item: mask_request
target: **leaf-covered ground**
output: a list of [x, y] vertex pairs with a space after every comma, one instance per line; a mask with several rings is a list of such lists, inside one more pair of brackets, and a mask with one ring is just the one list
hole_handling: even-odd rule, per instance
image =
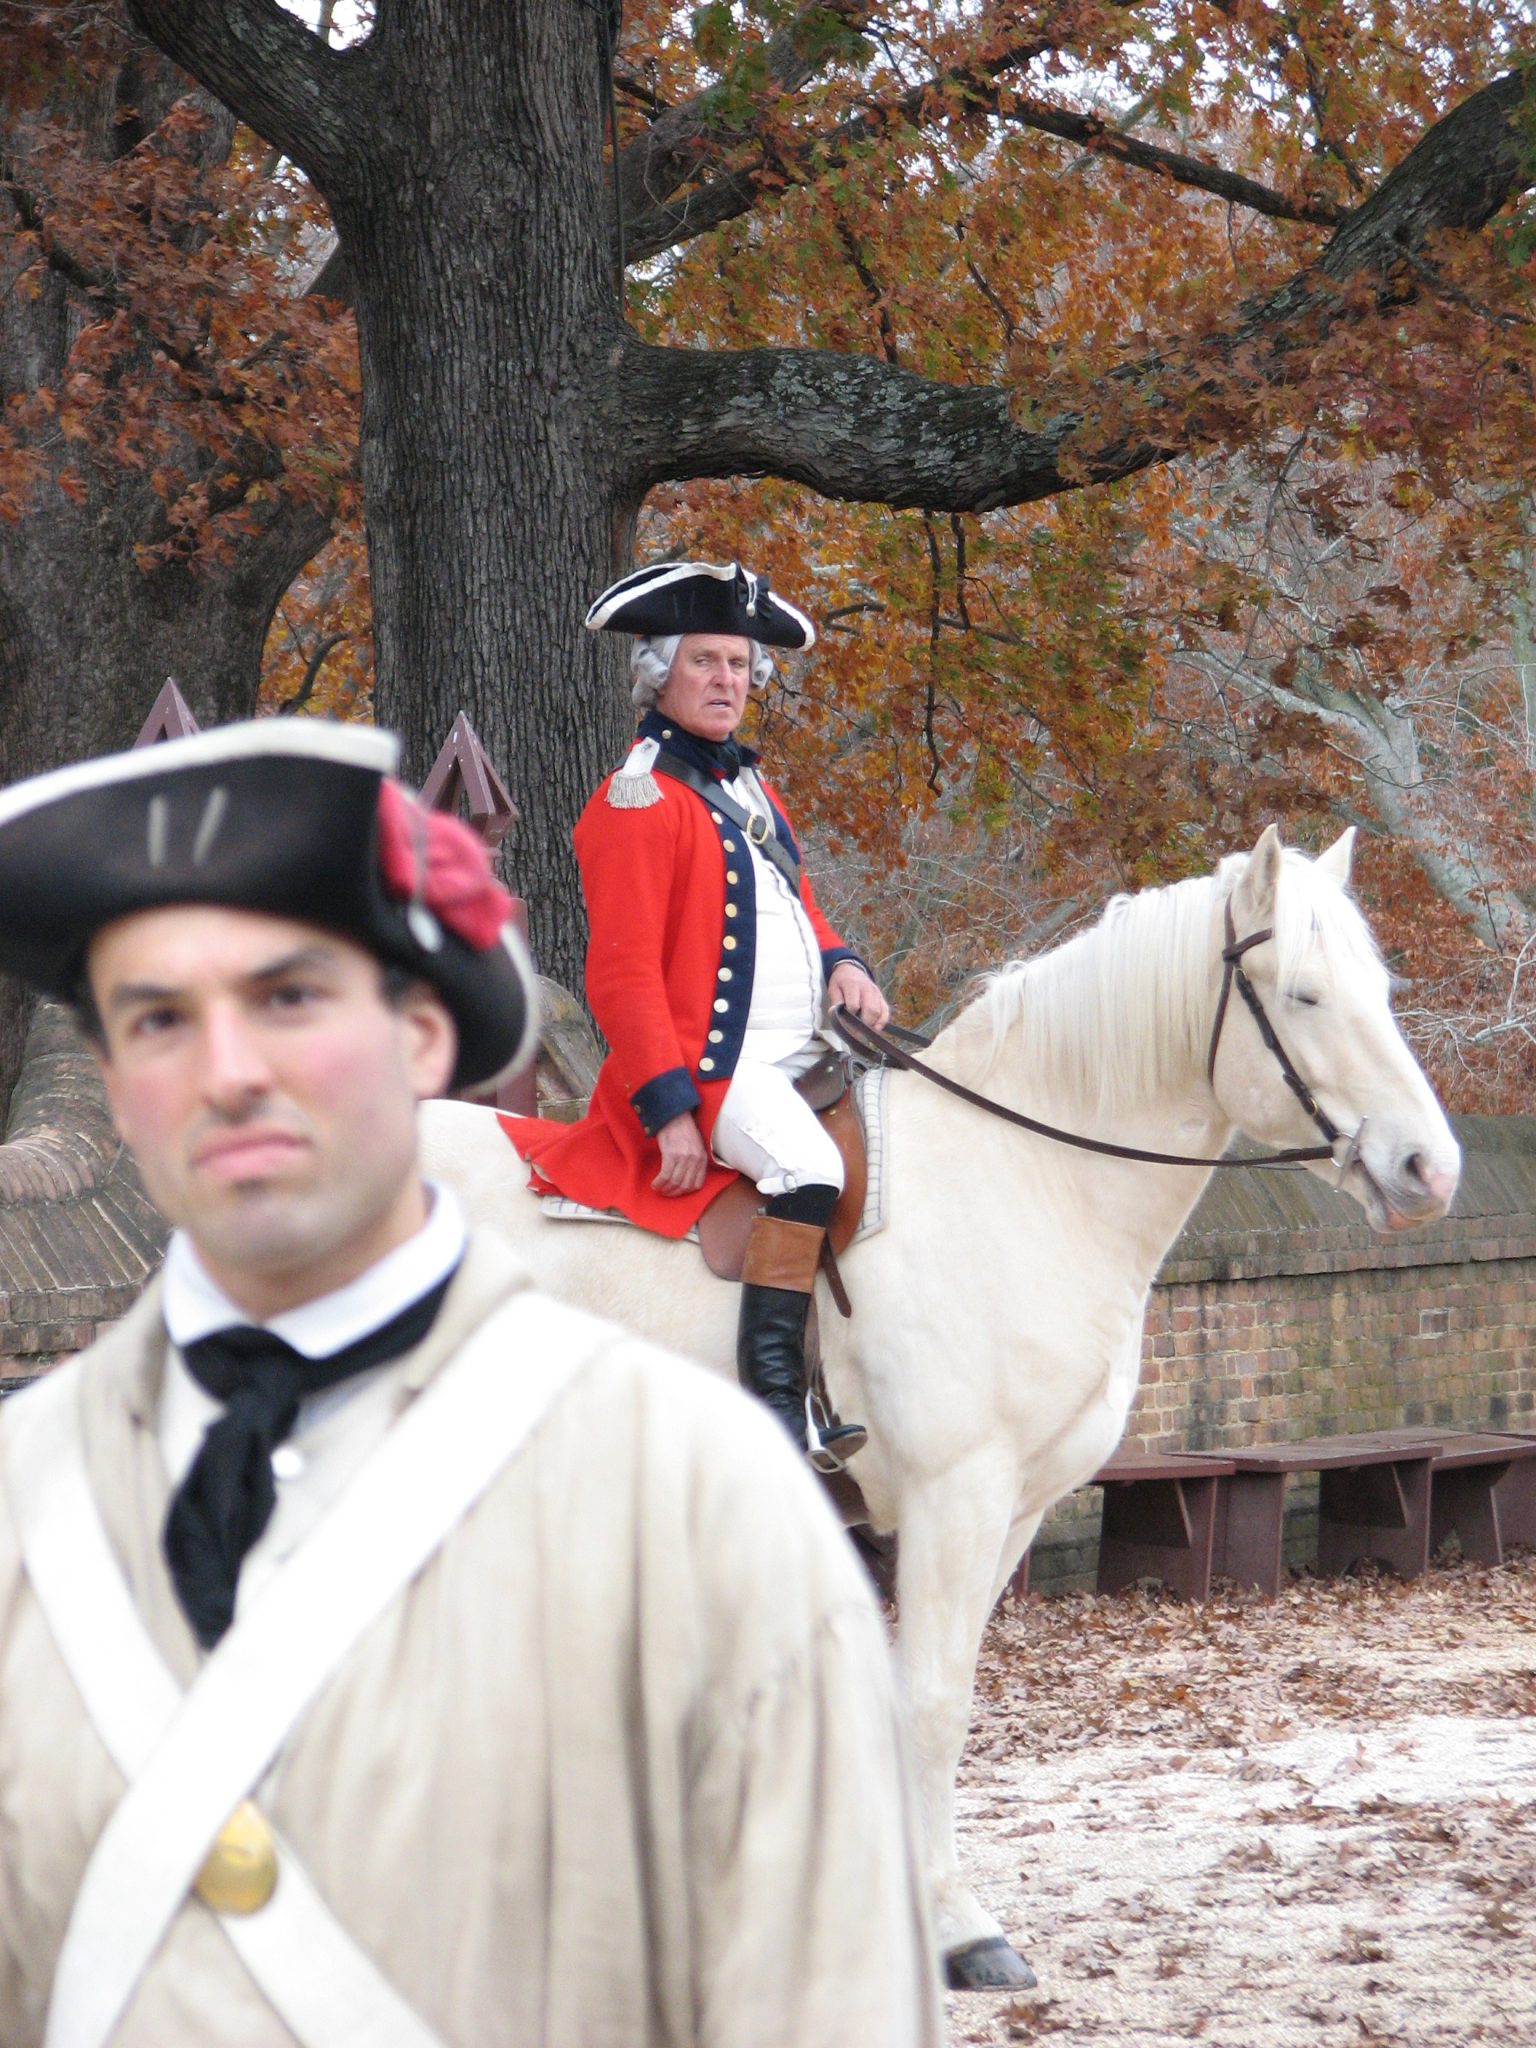
[[1536, 2043], [1536, 1555], [1495, 1570], [1453, 1564], [1408, 1587], [1388, 1578], [1298, 1583], [1275, 1603], [1234, 1595], [1194, 1608], [1148, 1595], [1064, 1598], [1002, 1614], [986, 1637], [961, 1785], [962, 1856], [969, 1879], [1035, 1967], [1041, 1988], [1025, 1995], [950, 1994], [953, 2043], [1108, 2042], [1152, 2048], [1199, 2039], [1215, 2048], [1358, 2048], [1485, 2043], [1514, 2048]]

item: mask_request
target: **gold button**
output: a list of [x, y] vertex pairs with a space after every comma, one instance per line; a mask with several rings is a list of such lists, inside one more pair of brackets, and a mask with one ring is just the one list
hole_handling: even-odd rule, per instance
[[715, 999], [713, 1006], [715, 1013], [726, 1013], [730, 1007], [728, 1002], [725, 998]]
[[723, 1042], [723, 1032], [718, 1029], [712, 1029], [708, 1035], [708, 1042], [717, 1044]]
[[671, 728], [664, 728], [662, 738], [671, 738], [673, 733]]
[[727, 852], [733, 852], [735, 849], [735, 841], [729, 838], [727, 838], [722, 841], [723, 849]]
[[707, 1056], [700, 1059], [699, 1068], [701, 1072], [712, 1072], [714, 1064], [713, 1060]]
[[728, 950], [735, 949], [738, 942], [734, 936], [728, 935], [723, 938], [723, 947]]
[[726, 880], [728, 884], [733, 885], [739, 882], [739, 874], [733, 870], [728, 870], [726, 874]]
[[727, 967], [721, 967], [718, 971], [717, 979], [722, 982], [729, 982], [732, 978], [732, 970]]
[[717, 811], [712, 810], [711, 813], [712, 820], [718, 824], [724, 822], [723, 815]]
[[738, 907], [733, 904], [727, 904], [725, 908], [725, 913], [728, 918], [735, 918], [738, 914]]
[[216, 1911], [224, 1913], [251, 1914], [263, 1908], [274, 1892], [279, 1874], [275, 1845], [268, 1823], [251, 1800], [241, 1801], [222, 1828], [198, 1873], [194, 1888], [199, 1899]]

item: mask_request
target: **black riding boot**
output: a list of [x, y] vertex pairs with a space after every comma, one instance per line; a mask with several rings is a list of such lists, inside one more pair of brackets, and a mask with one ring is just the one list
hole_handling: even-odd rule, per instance
[[[838, 1189], [816, 1184], [770, 1200], [765, 1212], [754, 1218], [745, 1256], [737, 1354], [740, 1382], [766, 1403], [802, 1452], [807, 1450], [805, 1330], [825, 1229], [838, 1199]], [[862, 1426], [835, 1423], [820, 1432], [822, 1445], [839, 1462], [861, 1448], [867, 1437]]]

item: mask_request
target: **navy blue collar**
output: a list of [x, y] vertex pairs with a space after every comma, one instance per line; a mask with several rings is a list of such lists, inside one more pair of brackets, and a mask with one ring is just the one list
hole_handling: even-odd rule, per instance
[[655, 740], [670, 752], [702, 773], [727, 782], [734, 780], [742, 768], [754, 766], [759, 758], [756, 751], [732, 738], [719, 742], [708, 740], [688, 730], [673, 719], [664, 717], [655, 707], [650, 707], [640, 722], [638, 738]]

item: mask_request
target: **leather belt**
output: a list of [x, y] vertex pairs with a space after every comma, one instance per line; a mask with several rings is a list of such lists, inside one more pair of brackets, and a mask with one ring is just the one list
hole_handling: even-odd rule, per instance
[[800, 891], [800, 863], [778, 838], [771, 826], [759, 816], [748, 812], [724, 791], [723, 787], [663, 747], [654, 764], [655, 769], [691, 789], [737, 827], [766, 860], [774, 866], [798, 898]]

